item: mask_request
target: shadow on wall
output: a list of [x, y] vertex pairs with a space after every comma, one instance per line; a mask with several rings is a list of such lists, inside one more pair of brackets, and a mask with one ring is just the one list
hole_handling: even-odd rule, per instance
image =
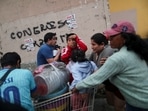
[[21, 68], [28, 69], [32, 72], [34, 72], [35, 68], [37, 67], [36, 63], [29, 63], [27, 64], [21, 64]]

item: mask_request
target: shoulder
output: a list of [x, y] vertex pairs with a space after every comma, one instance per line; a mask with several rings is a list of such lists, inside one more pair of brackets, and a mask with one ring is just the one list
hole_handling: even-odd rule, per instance
[[45, 53], [49, 53], [48, 52], [53, 50], [53, 47], [50, 46], [46, 44], [44, 44], [40, 47], [39, 52]]
[[68, 51], [68, 47], [64, 47], [63, 49], [62, 47], [62, 53], [64, 53], [67, 49]]
[[96, 62], [90, 61], [92, 65], [95, 69], [98, 69], [97, 65], [94, 63]]
[[117, 61], [117, 60], [120, 61], [126, 61], [128, 57], [129, 58], [132, 56], [128, 56], [132, 54], [128, 54], [131, 52], [126, 50], [128, 49], [125, 47], [124, 47], [122, 48], [117, 52], [115, 53], [111, 56], [111, 59]]
[[113, 52], [117, 51], [117, 49], [110, 48], [112, 47], [109, 45], [107, 45], [104, 50], [106, 51]]
[[93, 65], [97, 65], [92, 61], [89, 62]]
[[106, 56], [110, 56], [118, 50], [116, 49], [111, 48], [108, 44], [108, 46], [106, 46], [102, 52], [103, 55]]
[[68, 46], [64, 47], [66, 48], [62, 48], [61, 54], [63, 55], [69, 53], [71, 53], [72, 49]]
[[64, 52], [71, 49], [71, 47], [67, 46], [63, 48], [62, 47], [62, 51], [64, 51]]
[[39, 52], [47, 48], [46, 45], [47, 44], [42, 44], [44, 45], [41, 45], [38, 52]]
[[48, 46], [46, 44], [42, 44], [40, 47], [40, 49], [46, 48]]
[[25, 76], [32, 76], [32, 72], [30, 70], [26, 69], [16, 69], [15, 68], [14, 73], [18, 73]]
[[69, 72], [73, 74], [73, 73], [78, 72], [79, 68], [79, 64], [78, 63], [70, 62], [69, 62], [66, 67], [69, 71]]

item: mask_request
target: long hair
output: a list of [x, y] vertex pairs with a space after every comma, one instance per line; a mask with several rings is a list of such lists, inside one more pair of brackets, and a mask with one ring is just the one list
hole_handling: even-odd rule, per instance
[[141, 57], [139, 58], [146, 60], [148, 63], [148, 43], [144, 40], [138, 35], [129, 33], [126, 33], [122, 32], [121, 35], [125, 40], [125, 46], [127, 46], [127, 50], [132, 50], [133, 51]]

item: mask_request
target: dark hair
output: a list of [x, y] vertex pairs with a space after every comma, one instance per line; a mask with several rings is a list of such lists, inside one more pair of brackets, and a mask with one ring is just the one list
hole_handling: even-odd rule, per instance
[[121, 35], [125, 40], [125, 46], [127, 46], [127, 50], [131, 50], [138, 54], [142, 60], [143, 59], [146, 60], [148, 63], [148, 43], [144, 40], [138, 35], [130, 33], [126, 33], [122, 32]]
[[148, 38], [144, 38], [143, 40], [147, 43], [148, 43]]
[[48, 32], [50, 33], [45, 34], [44, 39], [45, 44], [48, 40], [51, 40], [55, 35], [56, 37], [56, 33]]
[[23, 107], [17, 104], [10, 103], [8, 102], [4, 102], [0, 100], [0, 109], [3, 111], [26, 111], [28, 110]]
[[73, 49], [71, 56], [71, 60], [74, 62], [81, 62], [88, 61], [85, 57], [85, 52], [83, 50], [79, 49], [75, 49], [74, 51]]
[[91, 41], [92, 40], [98, 44], [98, 45], [102, 44], [102, 41], [106, 46], [108, 43], [108, 41], [106, 37], [101, 33], [97, 33], [95, 34], [91, 37]]
[[66, 34], [66, 41], [68, 41], [68, 38], [72, 35], [77, 35], [74, 33], [69, 33], [71, 34]]
[[21, 59], [20, 55], [15, 52], [7, 52], [9, 53], [5, 53], [1, 59], [1, 65], [2, 67], [10, 65], [14, 67], [17, 65], [18, 59], [21, 63]]

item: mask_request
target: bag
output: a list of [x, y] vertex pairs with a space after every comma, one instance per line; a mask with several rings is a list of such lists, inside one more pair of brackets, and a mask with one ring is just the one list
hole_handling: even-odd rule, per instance
[[60, 62], [56, 62], [52, 63], [39, 66], [34, 72], [34, 76], [36, 84], [37, 84], [37, 89], [39, 93], [40, 91], [40, 95], [44, 96], [49, 94], [55, 91], [61, 87], [65, 86], [67, 83], [69, 79], [69, 73], [67, 69], [66, 70], [66, 65], [64, 63]]
[[13, 68], [14, 69], [9, 69], [2, 77], [0, 80], [0, 86], [1, 86], [11, 71], [15, 69]]

